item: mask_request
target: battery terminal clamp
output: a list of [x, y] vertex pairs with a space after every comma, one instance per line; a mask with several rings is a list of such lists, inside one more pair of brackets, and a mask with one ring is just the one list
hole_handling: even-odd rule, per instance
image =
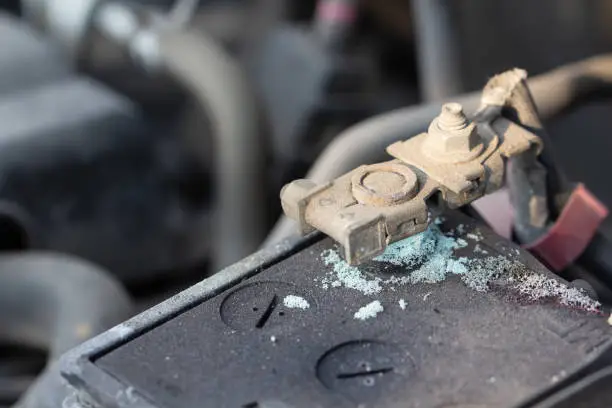
[[431, 221], [430, 213], [441, 207], [458, 208], [495, 191], [503, 186], [506, 159], [530, 151], [541, 152], [543, 147], [540, 138], [525, 128], [503, 117], [500, 109], [494, 114], [480, 115], [484, 120], [469, 121], [459, 103], [449, 103], [442, 106], [441, 113], [431, 123], [427, 132], [392, 144], [385, 149], [395, 160], [360, 167], [330, 182], [318, 184], [308, 180], [296, 180], [286, 185], [281, 192], [282, 207], [287, 216], [297, 221], [300, 233], [305, 234], [318, 229], [342, 245], [344, 259], [351, 265], [358, 265], [383, 253], [389, 244], [424, 231]]

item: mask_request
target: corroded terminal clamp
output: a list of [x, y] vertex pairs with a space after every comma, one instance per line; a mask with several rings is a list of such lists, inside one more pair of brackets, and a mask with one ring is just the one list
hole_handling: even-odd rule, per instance
[[430, 221], [428, 204], [430, 198], [437, 197], [439, 203], [451, 208], [461, 207], [501, 187], [504, 179], [504, 159], [535, 148], [538, 154], [542, 147], [540, 139], [526, 129], [500, 116], [478, 124], [468, 120], [460, 104], [450, 103], [443, 106], [440, 115], [432, 121], [427, 132], [388, 146], [387, 151], [396, 160], [360, 167], [330, 182], [320, 185], [308, 180], [296, 180], [285, 186], [280, 194], [285, 215], [297, 221], [302, 235], [316, 229], [332, 237], [343, 247], [345, 260], [352, 265], [356, 265], [383, 253], [388, 244], [424, 231]]

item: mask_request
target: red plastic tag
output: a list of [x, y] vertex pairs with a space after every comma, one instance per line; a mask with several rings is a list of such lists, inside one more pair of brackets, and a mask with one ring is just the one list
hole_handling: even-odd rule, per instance
[[562, 212], [553, 226], [549, 229], [548, 233], [537, 241], [524, 247], [549, 265], [553, 269], [557, 271], [562, 270], [577, 259], [585, 249], [608, 214], [608, 208], [596, 198], [583, 184], [579, 184], [573, 191]]

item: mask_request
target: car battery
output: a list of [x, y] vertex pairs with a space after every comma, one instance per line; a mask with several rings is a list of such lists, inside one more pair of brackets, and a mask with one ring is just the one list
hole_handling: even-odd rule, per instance
[[612, 407], [612, 390], [605, 386], [612, 373], [609, 363], [611, 326], [597, 301], [552, 273], [527, 252], [490, 231], [487, 227], [459, 212], [448, 212], [434, 221], [426, 232], [389, 246], [384, 254], [355, 268], [342, 261], [336, 243], [320, 234], [287, 241], [255, 254], [73, 350], [60, 361], [60, 371], [73, 390], [66, 400], [78, 407], [202, 408], [393, 407], [479, 408], [490, 407]]

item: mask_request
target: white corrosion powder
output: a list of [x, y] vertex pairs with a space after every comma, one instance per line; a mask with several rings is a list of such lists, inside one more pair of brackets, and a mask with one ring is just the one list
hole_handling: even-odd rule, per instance
[[365, 320], [376, 317], [377, 314], [384, 311], [384, 309], [380, 301], [377, 300], [372, 302], [367, 305], [362, 307], [354, 314], [354, 318], [360, 320]]
[[[383, 254], [375, 258], [373, 261], [405, 267], [406, 274], [393, 275], [384, 280], [380, 277], [369, 277], [361, 272], [359, 268], [348, 265], [335, 250], [327, 250], [322, 253], [323, 262], [333, 270], [320, 281], [326, 289], [330, 285], [335, 288], [342, 286], [359, 291], [366, 295], [378, 294], [385, 286], [394, 289], [394, 285], [425, 283], [434, 284], [442, 281], [451, 275], [459, 276], [466, 286], [476, 291], [484, 292], [488, 290], [491, 281], [505, 275], [512, 284], [514, 289], [531, 300], [538, 300], [546, 298], [554, 298], [564, 305], [592, 311], [598, 311], [601, 305], [579, 290], [542, 275], [527, 270], [521, 263], [500, 255], [471, 258], [454, 256], [454, 251], [467, 245], [466, 240], [445, 235], [441, 232], [436, 221], [424, 232], [389, 245]], [[489, 253], [477, 245], [475, 252], [485, 255]]]
[[559, 281], [537, 274], [532, 274], [519, 281], [517, 285], [519, 292], [525, 295], [531, 300], [536, 301], [542, 299], [553, 298], [557, 299], [561, 304], [593, 312], [599, 311], [600, 303], [592, 299], [580, 290], [576, 288], [569, 287]]
[[345, 287], [357, 290], [367, 295], [378, 293], [382, 289], [380, 285], [381, 279], [377, 278], [369, 281], [360, 271], [357, 267], [350, 266], [344, 261], [336, 251], [330, 249], [323, 252], [322, 256], [325, 264], [331, 266], [335, 275], [335, 279], [323, 278], [322, 283], [325, 287], [330, 284], [334, 287], [345, 286]]
[[283, 302], [284, 306], [288, 308], [309, 309], [310, 305], [308, 301], [302, 297], [293, 295], [288, 295], [284, 298]]

